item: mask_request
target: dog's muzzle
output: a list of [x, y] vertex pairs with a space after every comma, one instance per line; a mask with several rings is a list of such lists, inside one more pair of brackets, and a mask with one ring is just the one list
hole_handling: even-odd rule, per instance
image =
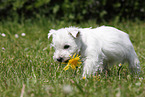
[[63, 62], [68, 63], [69, 59]]
[[56, 60], [59, 62], [61, 62], [68, 63], [69, 59], [65, 60], [61, 57]]
[[63, 60], [63, 58], [61, 57], [57, 59], [58, 62], [62, 62]]

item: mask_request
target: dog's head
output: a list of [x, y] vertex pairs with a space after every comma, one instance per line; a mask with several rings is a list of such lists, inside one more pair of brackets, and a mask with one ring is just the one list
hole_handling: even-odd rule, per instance
[[79, 36], [80, 38], [80, 33], [78, 29], [79, 28], [75, 28], [71, 27], [69, 28], [64, 28], [57, 30], [55, 30], [51, 29], [48, 34], [48, 38], [50, 38], [51, 35], [52, 37], [52, 44], [51, 44], [54, 48], [55, 50], [53, 58], [56, 61], [61, 62], [65, 62], [69, 60], [70, 56], [71, 56], [75, 53], [77, 53], [80, 48], [80, 43]]

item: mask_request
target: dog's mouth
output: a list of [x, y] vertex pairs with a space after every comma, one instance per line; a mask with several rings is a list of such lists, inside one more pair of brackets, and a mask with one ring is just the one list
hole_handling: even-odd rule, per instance
[[65, 62], [64, 60], [64, 63], [68, 63], [69, 59], [68, 58]]

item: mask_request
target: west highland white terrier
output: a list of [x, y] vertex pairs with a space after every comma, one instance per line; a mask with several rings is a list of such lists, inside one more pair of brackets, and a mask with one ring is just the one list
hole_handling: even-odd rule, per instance
[[95, 29], [89, 28], [79, 28], [75, 27], [63, 28], [56, 30], [51, 29], [49, 33], [48, 32], [48, 37], [49, 39], [51, 35], [52, 37], [52, 44], [50, 44], [54, 47], [55, 51], [54, 55], [53, 57], [55, 61], [61, 62], [65, 62], [69, 60], [70, 56], [72, 56], [74, 53], [79, 54], [80, 54], [83, 61], [83, 77], [87, 77], [91, 75], [92, 74], [96, 73], [97, 70], [101, 71], [112, 65], [127, 62], [129, 63], [129, 67], [132, 72], [139, 73], [140, 71], [140, 67], [138, 58], [133, 46], [129, 38], [128, 34], [115, 28], [106, 26], [100, 26], [102, 27], [94, 28]]

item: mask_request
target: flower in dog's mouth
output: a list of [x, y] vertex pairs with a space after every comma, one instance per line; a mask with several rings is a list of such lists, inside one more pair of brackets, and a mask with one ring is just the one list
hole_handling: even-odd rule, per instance
[[74, 54], [72, 58], [70, 55], [70, 60], [68, 60], [67, 66], [64, 67], [64, 69], [65, 71], [69, 69], [70, 67], [75, 70], [76, 70], [76, 67], [79, 67], [82, 62], [80, 60], [80, 56], [79, 56], [75, 54]]

